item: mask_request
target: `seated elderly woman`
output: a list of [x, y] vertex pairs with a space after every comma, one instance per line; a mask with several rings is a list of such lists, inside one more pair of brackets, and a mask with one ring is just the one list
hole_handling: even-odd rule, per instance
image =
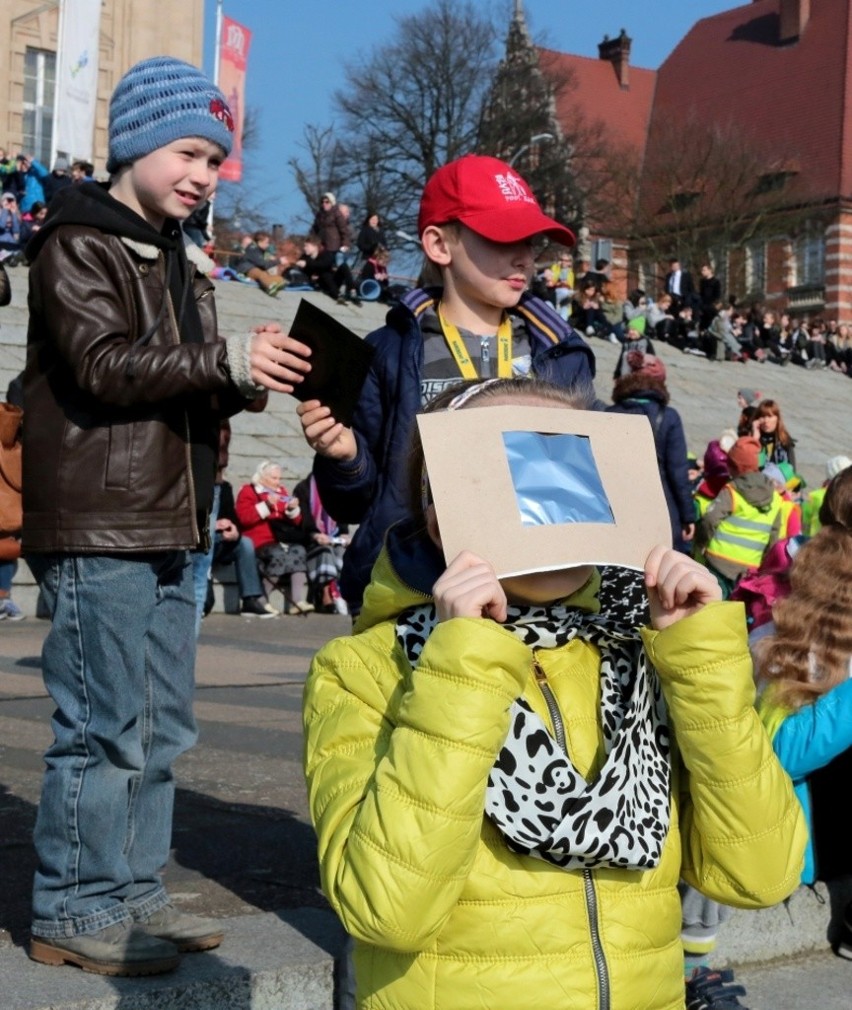
[[235, 509], [241, 531], [253, 541], [261, 577], [267, 585], [280, 590], [285, 596], [284, 612], [288, 614], [306, 614], [316, 609], [307, 599], [307, 556], [302, 529], [303, 515], [298, 499], [290, 495], [282, 483], [281, 466], [269, 461], [262, 461], [250, 481], [240, 489], [235, 502]]

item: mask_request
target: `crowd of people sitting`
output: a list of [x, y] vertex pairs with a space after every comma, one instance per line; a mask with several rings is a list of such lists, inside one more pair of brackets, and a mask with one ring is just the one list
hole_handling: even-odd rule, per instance
[[[790, 363], [809, 369], [827, 369], [852, 377], [852, 327], [833, 318], [805, 320], [786, 312], [776, 312], [757, 304], [743, 307], [734, 295], [723, 301], [720, 282], [709, 263], [702, 266], [698, 287], [675, 258], [656, 298], [639, 287], [632, 289], [623, 301], [615, 297], [607, 260], [599, 259], [594, 266], [584, 262], [582, 274], [576, 276], [570, 254], [564, 251], [556, 262], [538, 272], [535, 283], [536, 293], [550, 301], [566, 321], [582, 334], [628, 345], [630, 349], [653, 353], [653, 339], [666, 343], [684, 352], [712, 360], [769, 362], [783, 367]], [[627, 368], [621, 362], [619, 375]]]
[[[205, 577], [204, 592], [198, 596], [199, 620], [215, 607], [214, 573], [223, 574], [223, 566], [233, 565], [233, 573], [241, 601], [240, 612], [245, 617], [273, 618], [281, 615], [302, 616], [312, 613], [348, 613], [337, 583], [349, 537], [348, 526], [336, 523], [323, 507], [312, 474], [298, 482], [291, 493], [283, 483], [281, 465], [266, 459], [260, 463], [250, 479], [236, 494], [228, 480], [220, 479], [210, 564], [203, 567]], [[274, 592], [281, 593], [282, 609], [278, 609], [269, 601]]]
[[58, 156], [51, 170], [30, 154], [20, 153], [13, 159], [0, 147], [0, 261], [7, 267], [14, 267], [25, 261], [24, 247], [42, 225], [50, 202], [57, 192], [69, 185], [91, 179], [94, 168], [90, 163], [79, 160], [70, 163], [66, 157]]
[[362, 300], [389, 303], [397, 299], [406, 288], [402, 285], [393, 283], [388, 270], [390, 255], [380, 216], [373, 210], [368, 210], [357, 236], [353, 242], [349, 205], [337, 203], [334, 193], [326, 192], [323, 196], [308, 236], [301, 243], [298, 252], [284, 254], [272, 244], [272, 235], [263, 229], [242, 237], [237, 250], [229, 257], [227, 266], [217, 268], [215, 276], [225, 279], [237, 279], [255, 283], [267, 294], [274, 297], [285, 287], [295, 290], [318, 290], [340, 304], [362, 305]]

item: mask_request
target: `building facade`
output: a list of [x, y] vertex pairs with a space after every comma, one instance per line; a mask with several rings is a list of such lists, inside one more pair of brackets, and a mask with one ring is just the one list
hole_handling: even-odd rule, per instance
[[[593, 258], [598, 251], [611, 252], [613, 279], [622, 293], [637, 285], [657, 295], [669, 255], [678, 257], [696, 274], [703, 261], [712, 263], [726, 293], [800, 315], [852, 320], [852, 90], [852, 0], [753, 0], [716, 15], [698, 20], [656, 71], [630, 65], [631, 40], [627, 32], [601, 41], [598, 60], [534, 47], [540, 74], [572, 82], [555, 90], [552, 120], [542, 128], [560, 138], [575, 130], [578, 112], [608, 135], [610, 156], [601, 163], [625, 167], [621, 177], [600, 173], [600, 183], [621, 192], [620, 200], [610, 199], [611, 214], [599, 209], [584, 220], [582, 258]], [[503, 65], [520, 60], [509, 48], [530, 45], [521, 1], [517, 0]]]
[[[60, 0], [0, 0], [0, 65], [6, 68], [0, 82], [0, 147], [13, 154], [22, 151], [47, 164], [53, 150], [53, 108]], [[101, 10], [97, 104], [93, 150], [96, 170], [103, 170], [107, 152], [107, 126], [109, 97], [122, 74], [139, 60], [156, 55], [172, 55], [197, 65], [202, 63], [204, 19], [204, 0], [183, 0], [179, 5], [165, 0], [102, 0]], [[72, 151], [71, 159], [80, 154]]]

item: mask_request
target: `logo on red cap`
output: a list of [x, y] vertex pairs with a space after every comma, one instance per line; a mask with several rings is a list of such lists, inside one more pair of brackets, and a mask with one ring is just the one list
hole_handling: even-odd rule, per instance
[[503, 196], [509, 201], [523, 200], [525, 202], [537, 205], [537, 201], [527, 188], [523, 180], [517, 175], [510, 171], [504, 174], [499, 173], [495, 176], [495, 180]]

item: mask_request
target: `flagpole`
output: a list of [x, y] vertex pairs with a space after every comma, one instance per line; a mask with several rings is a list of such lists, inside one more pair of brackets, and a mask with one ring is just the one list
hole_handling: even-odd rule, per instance
[[53, 112], [53, 118], [51, 142], [51, 157], [50, 168], [55, 164], [58, 153], [57, 140], [59, 127], [60, 87], [60, 70], [64, 68], [66, 55], [60, 51], [64, 37], [64, 26], [66, 11], [65, 0], [58, 0], [57, 48], [55, 74]]
[[223, 0], [216, 0], [216, 30], [214, 60], [214, 72], [213, 76], [214, 82], [219, 87], [221, 40], [223, 20]]
[[[221, 48], [221, 40], [223, 21], [223, 0], [216, 0], [216, 20], [215, 37], [214, 66], [213, 79], [215, 84], [219, 87], [220, 60]], [[207, 227], [211, 242], [215, 246], [213, 226], [214, 224], [214, 200], [211, 200], [209, 205]]]

